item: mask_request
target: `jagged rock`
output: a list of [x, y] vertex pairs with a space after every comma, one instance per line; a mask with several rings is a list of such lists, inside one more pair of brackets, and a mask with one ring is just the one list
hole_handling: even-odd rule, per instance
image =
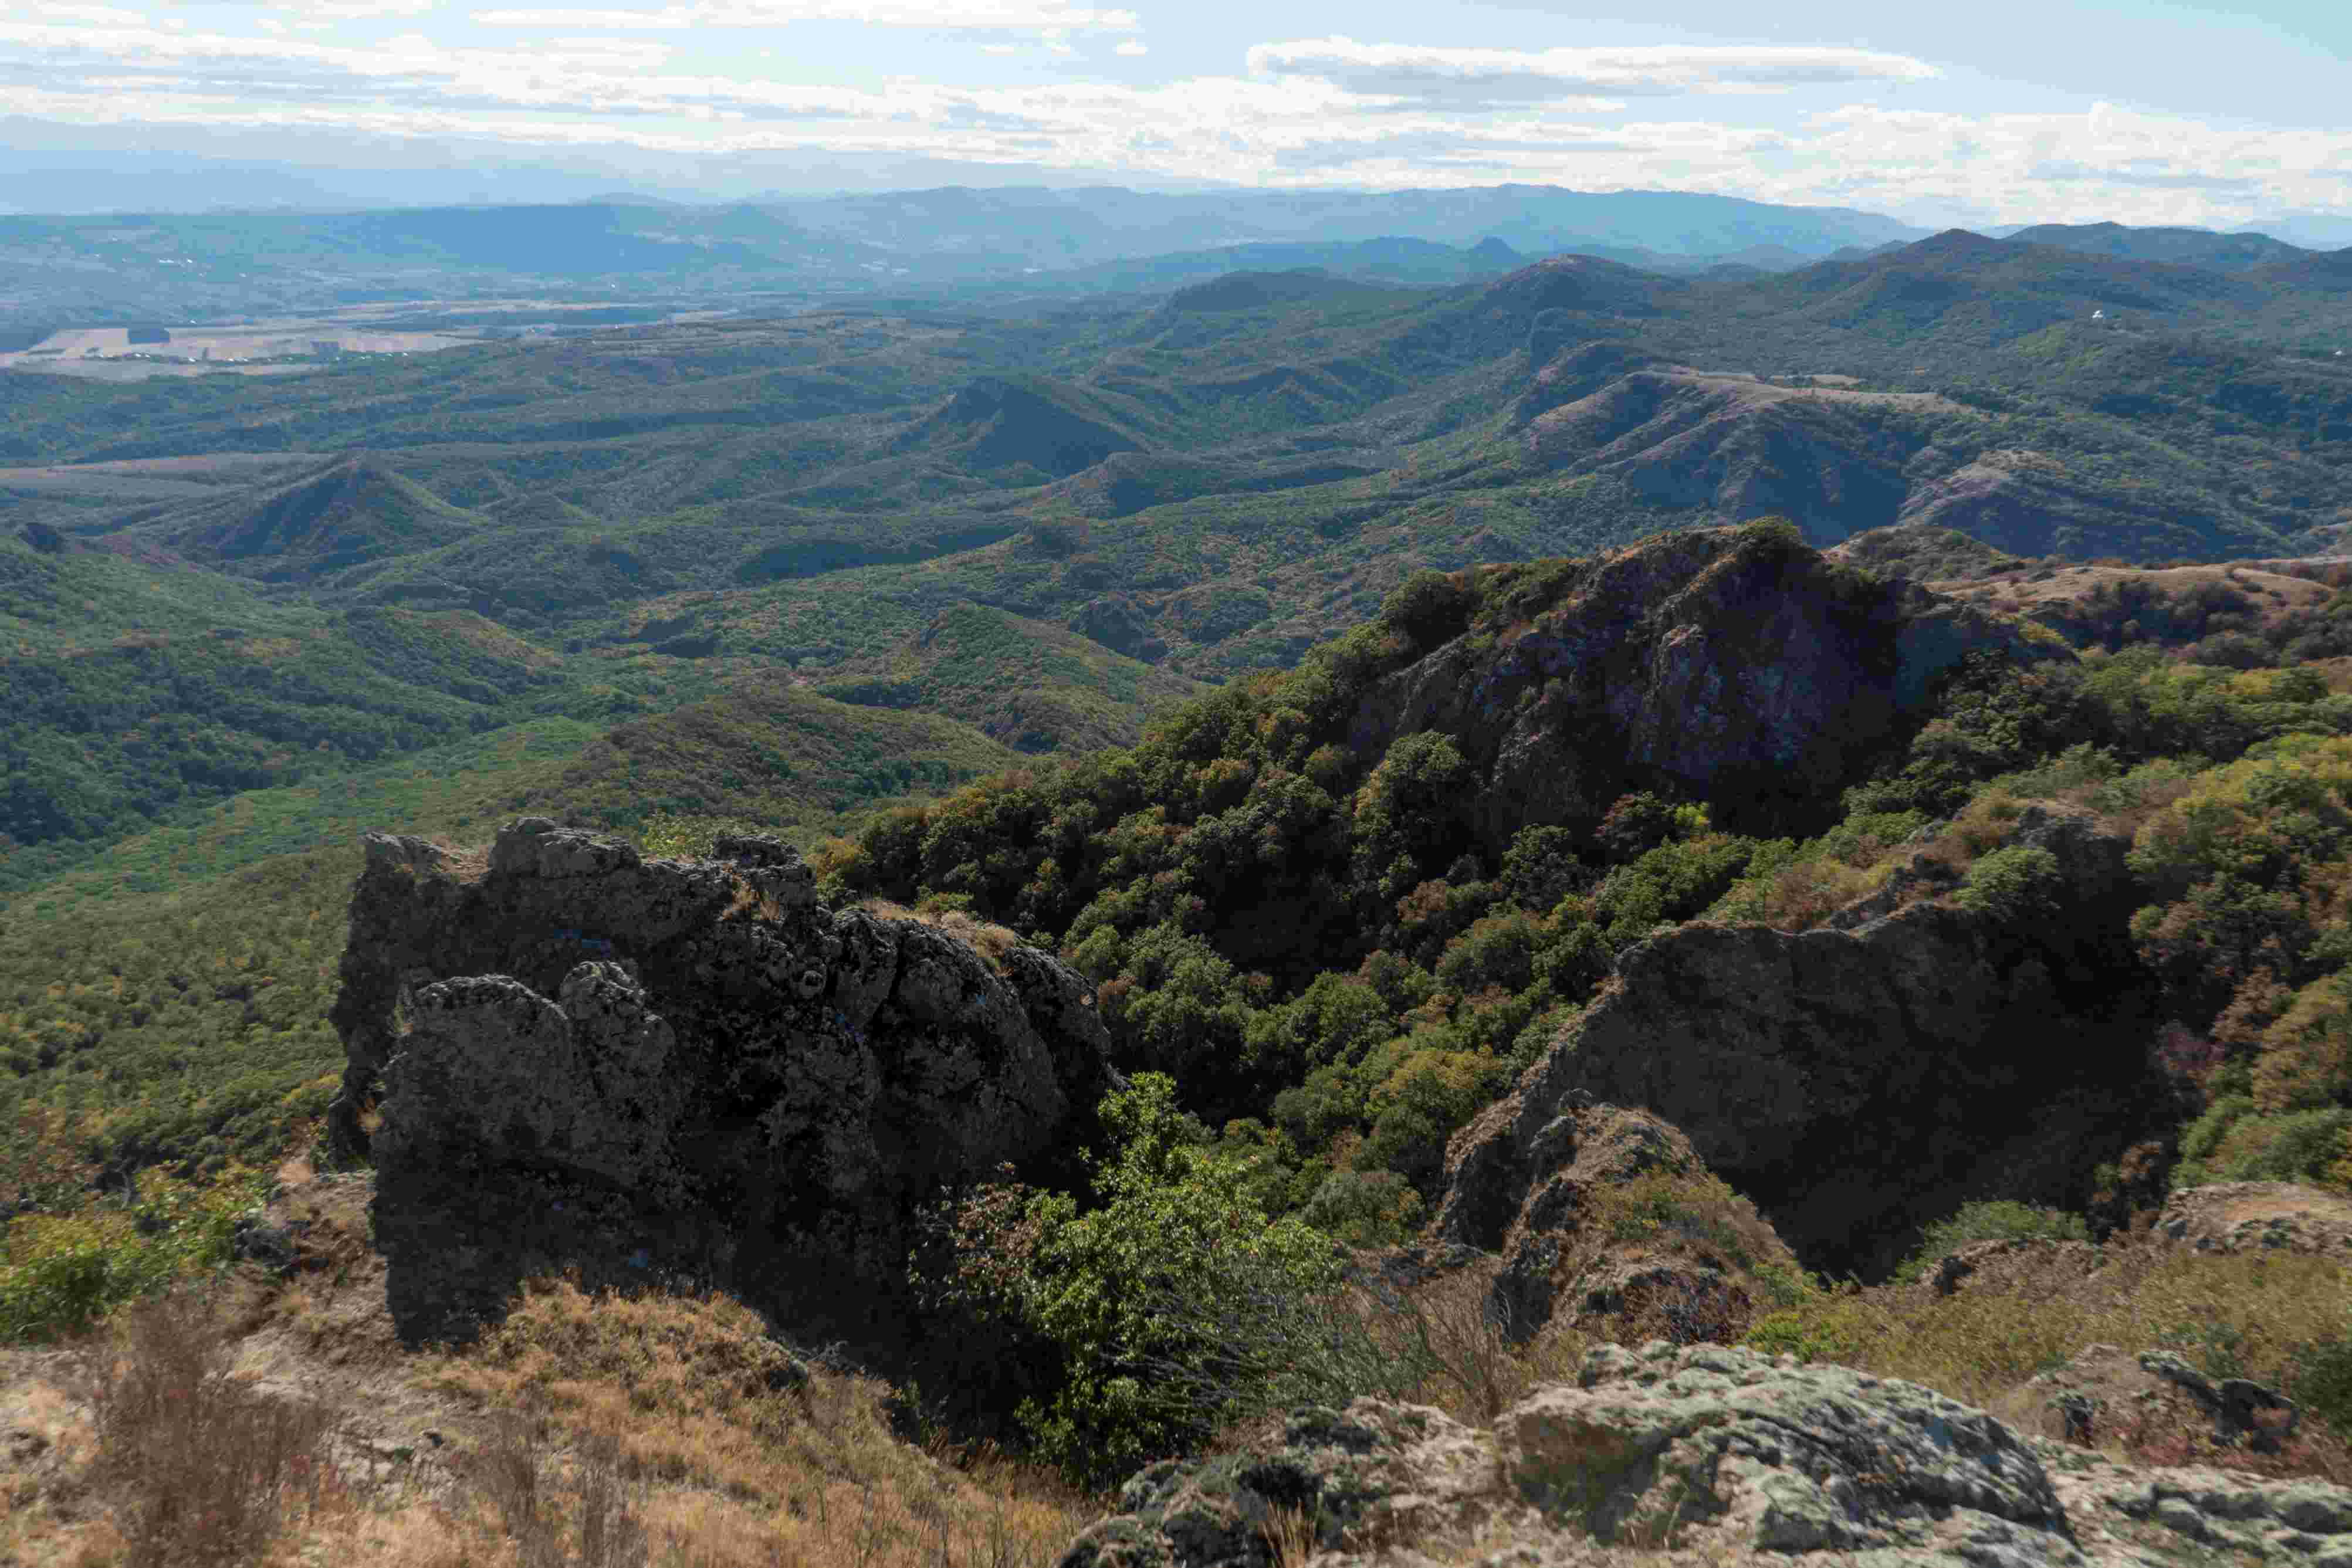
[[2016, 821], [2009, 841], [2049, 849], [2062, 874], [2061, 915], [2032, 927], [1940, 902], [1916, 902], [1844, 929], [1785, 933], [1754, 925], [1690, 924], [1628, 948], [1598, 997], [1504, 1099], [1454, 1136], [1434, 1237], [1495, 1249], [1547, 1171], [1538, 1151], [1546, 1132], [1577, 1097], [1646, 1110], [1678, 1130], [1709, 1168], [1751, 1197], [1809, 1266], [1883, 1273], [1916, 1244], [1916, 1228], [1987, 1189], [2072, 1207], [2094, 1161], [2113, 1157], [2151, 1110], [2144, 1043], [2153, 1024], [2132, 1006], [2126, 924], [2135, 899], [2120, 841], [2074, 809], [2032, 805]]
[[2213, 1440], [2219, 1446], [2232, 1446], [2242, 1441], [2258, 1452], [2277, 1452], [2300, 1426], [2300, 1410], [2294, 1402], [2251, 1380], [2237, 1378], [2209, 1380], [2172, 1351], [2144, 1351], [2137, 1358], [2141, 1369], [2188, 1394], [2214, 1422]]
[[1476, 771], [1483, 787], [1465, 805], [1471, 825], [1498, 853], [1528, 823], [1595, 823], [1621, 793], [1641, 788], [1703, 797], [1716, 803], [1717, 825], [1748, 832], [1817, 831], [1833, 819], [1840, 789], [1907, 739], [1935, 677], [1979, 651], [2027, 663], [2074, 657], [2062, 643], [1906, 582], [1885, 582], [1745, 529], [1716, 529], [1671, 534], [1573, 569], [1580, 575], [1532, 622], [1495, 636], [1461, 637], [1371, 687], [1354, 716], [1348, 744], [1356, 756], [1378, 758], [1399, 737], [1425, 730], [1446, 733]]
[[1297, 1511], [1316, 1534], [1318, 1568], [1370, 1568], [1374, 1563], [1464, 1560], [1474, 1542], [1493, 1562], [1570, 1562], [1595, 1546], [1658, 1546], [1720, 1553], [1834, 1552], [1856, 1564], [2072, 1564], [2084, 1563], [2050, 1475], [2031, 1444], [1986, 1413], [1907, 1383], [1713, 1344], [1679, 1350], [1659, 1342], [1635, 1352], [1606, 1344], [1590, 1354], [1576, 1383], [1543, 1385], [1481, 1432], [1427, 1408], [1360, 1398], [1343, 1412], [1307, 1408], [1290, 1417], [1280, 1448], [1151, 1467], [1127, 1483], [1116, 1515], [1090, 1528], [1061, 1558], [1065, 1568], [1271, 1568], [1268, 1528], [1280, 1510]]
[[2007, 1239], [1971, 1242], [1937, 1260], [1916, 1288], [1927, 1294], [1945, 1298], [1966, 1291], [1990, 1290], [2013, 1292], [2071, 1273], [2087, 1277], [2108, 1261], [2101, 1249], [2086, 1241], [2042, 1239]]
[[2307, 1479], [2265, 1480], [2247, 1474], [2194, 1468], [2146, 1468], [2117, 1464], [2102, 1455], [2037, 1438], [2032, 1445], [2047, 1467], [2070, 1523], [2091, 1561], [2098, 1565], [2276, 1563], [2337, 1568], [2352, 1566], [2352, 1490]]
[[1580, 1321], [1655, 1310], [1684, 1341], [1709, 1337], [1708, 1327], [1744, 1317], [1759, 1267], [1797, 1271], [1796, 1258], [1741, 1199], [1730, 1198], [1757, 1248], [1734, 1256], [1696, 1223], [1690, 1234], [1663, 1225], [1631, 1248], [1601, 1239], [1578, 1247], [1588, 1216], [1604, 1191], [1652, 1172], [1699, 1177], [1706, 1168], [1685, 1134], [1649, 1113], [1591, 1103], [1577, 1092], [1566, 1110], [1539, 1131], [1521, 1158], [1506, 1134], [1509, 1110], [1493, 1107], [1477, 1121], [1456, 1168], [1433, 1232], [1465, 1251], [1471, 1237], [1504, 1254], [1488, 1291], [1486, 1317], [1515, 1343], [1526, 1343], [1564, 1308]]
[[2059, 1366], [2037, 1375], [2027, 1386], [2054, 1418], [2050, 1430], [2077, 1443], [2096, 1444], [2120, 1437], [2146, 1421], [2158, 1418], [2165, 1406], [2185, 1404], [2211, 1424], [2210, 1440], [2217, 1448], [2245, 1448], [2262, 1453], [2277, 1453], [2301, 1425], [2301, 1411], [2294, 1402], [2249, 1379], [2209, 1379], [2175, 1353], [2155, 1348], [2132, 1355], [2111, 1344], [2090, 1344]]
[[281, 1279], [289, 1277], [298, 1269], [298, 1230], [290, 1227], [273, 1226], [253, 1218], [241, 1218], [234, 1224], [230, 1242], [230, 1256], [237, 1260], [258, 1264]]
[[1082, 979], [1039, 951], [1015, 946], [997, 963], [922, 922], [824, 907], [799, 855], [775, 839], [724, 838], [713, 861], [644, 861], [631, 846], [528, 817], [501, 831], [484, 856], [371, 833], [333, 1016], [346, 1045], [347, 1072], [331, 1121], [336, 1141], [376, 1164], [375, 1224], [395, 1325], [409, 1341], [463, 1338], [497, 1312], [529, 1271], [576, 1266], [591, 1286], [675, 1275], [729, 1287], [758, 1304], [795, 1303], [795, 1326], [856, 1339], [888, 1332], [916, 1207], [947, 1188], [1058, 1155], [1109, 1082], [1103, 1030]]
[[2133, 894], [2119, 841], [2074, 809], [2036, 804], [2021, 812], [2008, 841], [2050, 849], [2063, 876], [2063, 915], [2032, 929], [1945, 903], [1913, 903], [1842, 932], [1690, 924], [1622, 951], [1616, 974], [1507, 1097], [1456, 1134], [1446, 1153], [1446, 1188], [1433, 1235], [1495, 1249], [1539, 1176], [1538, 1140], [1575, 1096], [1648, 1110], [1680, 1130], [1707, 1166], [1752, 1198], [1810, 1266], [1883, 1272], [1911, 1247], [1918, 1228], [1987, 1188], [2065, 1207], [2095, 1160], [2112, 1156], [2153, 1092], [2142, 1048], [2150, 1024], [2116, 998], [2116, 972], [2132, 962], [2121, 940]]
[[2247, 1249], [2352, 1256], [2352, 1197], [2296, 1183], [2226, 1182], [2178, 1190], [2169, 1195], [2155, 1224], [2156, 1234], [2203, 1253], [2227, 1253]]

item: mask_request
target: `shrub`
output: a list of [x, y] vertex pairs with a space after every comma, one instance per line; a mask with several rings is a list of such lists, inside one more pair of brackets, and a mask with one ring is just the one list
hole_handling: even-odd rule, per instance
[[2344, 972], [2315, 983], [2297, 993], [2283, 1013], [2261, 1032], [2261, 1050], [2252, 1065], [2250, 1083], [2257, 1108], [2273, 1113], [2326, 1108], [2352, 1099], [2352, 972]]
[[2324, 1108], [2277, 1114], [2240, 1113], [2229, 1121], [2208, 1155], [2192, 1163], [2186, 1161], [2175, 1178], [2175, 1186], [2185, 1186], [2220, 1181], [2334, 1182], [2333, 1168], [2347, 1152], [2347, 1137], [2352, 1134], [2352, 1110]]
[[1896, 1277], [1909, 1281], [1923, 1278], [1942, 1258], [1971, 1243], [1989, 1240], [2030, 1239], [2089, 1240], [2089, 1228], [2084, 1217], [2052, 1208], [2035, 1207], [2013, 1200], [2001, 1199], [1969, 1202], [1953, 1215], [1927, 1226], [1922, 1247], [1899, 1267]]
[[[1107, 1483], [1150, 1459], [1193, 1448], [1251, 1396], [1250, 1379], [1233, 1380], [1239, 1348], [1205, 1333], [1198, 1303], [1297, 1301], [1337, 1287], [1339, 1260], [1329, 1239], [1298, 1219], [1268, 1220], [1241, 1163], [1211, 1148], [1198, 1124], [1176, 1110], [1173, 1082], [1163, 1075], [1144, 1072], [1126, 1090], [1106, 1097], [1099, 1113], [1113, 1146], [1094, 1161], [1096, 1206], [1083, 1213], [1071, 1195], [1048, 1192], [1029, 1197], [1017, 1222], [1030, 1231], [1024, 1270], [960, 1273], [965, 1292], [977, 1286], [982, 1304], [1012, 1315], [1061, 1350], [1064, 1374], [1051, 1394], [1024, 1401], [1018, 1415], [1042, 1456], [1076, 1479]], [[1202, 1404], [1203, 1387], [1222, 1389], [1216, 1400]]]
[[1606, 863], [1616, 865], [1629, 863], [1662, 845], [1688, 839], [1706, 831], [1707, 820], [1706, 807], [1675, 802], [1645, 790], [1622, 796], [1609, 807], [1594, 834]]
[[1401, 1176], [1421, 1192], [1433, 1194], [1442, 1172], [1446, 1145], [1454, 1132], [1500, 1094], [1513, 1074], [1509, 1062], [1487, 1052], [1421, 1049], [1412, 1051], [1372, 1092], [1370, 1103], [1374, 1121], [1365, 1146], [1366, 1159]]
[[1300, 1213], [1305, 1222], [1350, 1246], [1369, 1248], [1401, 1244], [1418, 1228], [1425, 1208], [1421, 1197], [1399, 1174], [1383, 1170], [1335, 1172], [1324, 1179]]
[[1478, 603], [1478, 591], [1450, 576], [1431, 570], [1413, 573], [1383, 601], [1380, 618], [1381, 622], [1405, 634], [1418, 649], [1425, 650], [1442, 644], [1466, 629]]
[[73, 1382], [92, 1410], [101, 1468], [126, 1489], [130, 1501], [117, 1518], [129, 1544], [129, 1568], [156, 1568], [186, 1563], [241, 1563], [258, 1561], [286, 1524], [289, 1503], [324, 1501], [329, 1471], [321, 1446], [335, 1424], [331, 1409], [268, 1396], [230, 1375], [235, 1353], [211, 1309], [183, 1295], [149, 1303], [130, 1312], [117, 1333], [78, 1353]]
[[1991, 851], [1974, 862], [1962, 886], [1952, 894], [1952, 902], [1959, 907], [1988, 915], [2004, 922], [2026, 922], [2048, 918], [2056, 913], [2063, 883], [2055, 856], [2046, 850], [2024, 845], [2013, 845]]
[[205, 1186], [152, 1173], [137, 1200], [96, 1199], [76, 1213], [24, 1215], [10, 1222], [0, 1242], [0, 1341], [56, 1339], [79, 1333], [120, 1306], [226, 1263], [236, 1220], [260, 1199], [260, 1178], [246, 1174]]

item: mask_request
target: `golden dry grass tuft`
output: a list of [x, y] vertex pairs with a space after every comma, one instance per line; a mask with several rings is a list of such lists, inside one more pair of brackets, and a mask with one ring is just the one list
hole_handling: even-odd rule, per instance
[[[2128, 1353], [2167, 1346], [2215, 1376], [2242, 1376], [2282, 1390], [2294, 1387], [2313, 1347], [2341, 1343], [2352, 1332], [2352, 1278], [2340, 1259], [2279, 1252], [2199, 1253], [2143, 1233], [2108, 1242], [2092, 1270], [2064, 1243], [2042, 1244], [2027, 1266], [2006, 1268], [1996, 1284], [1940, 1296], [1931, 1288], [1895, 1285], [1830, 1292], [1759, 1321], [1748, 1342], [1929, 1386], [1985, 1409], [2025, 1430], [2056, 1436], [2042, 1387], [2031, 1382], [2095, 1343], [2119, 1346]], [[2209, 1430], [2159, 1415], [2114, 1437], [2120, 1457], [2137, 1463], [2220, 1463], [2352, 1479], [2344, 1438], [2314, 1421], [2286, 1455], [2269, 1459], [2188, 1439]], [[2168, 1457], [2186, 1446], [2197, 1458]]]
[[121, 1312], [109, 1327], [60, 1352], [14, 1351], [0, 1375], [0, 1562], [28, 1568], [118, 1568], [217, 1562], [279, 1568], [1045, 1568], [1104, 1506], [998, 1454], [914, 1446], [892, 1432], [893, 1391], [877, 1380], [803, 1365], [769, 1338], [759, 1316], [724, 1296], [588, 1296], [568, 1282], [535, 1282], [504, 1325], [462, 1354], [401, 1353], [383, 1317], [381, 1267], [361, 1266], [333, 1287], [347, 1245], [362, 1239], [365, 1186], [328, 1177], [281, 1197], [282, 1219], [307, 1222], [297, 1276], [281, 1281], [249, 1273], [202, 1298], [184, 1294]]
[[160, 1568], [181, 1563], [244, 1563], [259, 1558], [296, 1522], [354, 1507], [352, 1490], [327, 1458], [324, 1439], [337, 1421], [336, 1411], [322, 1404], [267, 1395], [229, 1375], [234, 1354], [226, 1325], [209, 1302], [181, 1293], [138, 1304], [120, 1314], [113, 1330], [84, 1343], [74, 1356], [67, 1385], [89, 1409], [96, 1453], [94, 1482], [114, 1497], [111, 1524], [122, 1542], [125, 1568]]
[[[639, 1489], [629, 1510], [657, 1559], [721, 1567], [784, 1563], [814, 1568], [1008, 1568], [1049, 1563], [1100, 1508], [1042, 1473], [990, 1456], [929, 1453], [895, 1437], [889, 1420], [890, 1388], [873, 1378], [799, 1366], [767, 1337], [758, 1315], [724, 1296], [588, 1296], [568, 1282], [535, 1284], [503, 1324], [466, 1354], [446, 1358], [426, 1375], [430, 1385], [495, 1408], [529, 1413], [536, 1441], [574, 1451], [574, 1464], [609, 1469], [615, 1485]], [[584, 1484], [575, 1479], [573, 1511], [586, 1508]]]
[[856, 906], [883, 919], [910, 920], [928, 925], [972, 946], [993, 969], [1001, 973], [1003, 958], [1021, 943], [1021, 938], [1009, 928], [977, 918], [960, 909], [909, 908], [885, 898], [870, 897], [861, 900]]

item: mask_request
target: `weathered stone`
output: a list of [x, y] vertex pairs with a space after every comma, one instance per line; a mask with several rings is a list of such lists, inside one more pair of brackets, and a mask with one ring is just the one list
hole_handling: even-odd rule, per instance
[[1659, 1343], [1634, 1353], [1611, 1344], [1592, 1352], [1576, 1385], [1544, 1385], [1482, 1432], [1421, 1407], [1360, 1399], [1345, 1412], [1303, 1411], [1288, 1424], [1281, 1448], [1155, 1467], [1129, 1484], [1117, 1515], [1092, 1528], [1062, 1560], [1063, 1568], [1260, 1568], [1273, 1560], [1258, 1521], [1279, 1507], [1307, 1507], [1321, 1527], [1318, 1568], [1358, 1568], [1417, 1560], [1462, 1561], [1474, 1542], [1491, 1563], [1586, 1562], [1596, 1546], [1658, 1546], [1718, 1553], [1836, 1552], [1854, 1564], [2082, 1563], [2052, 1481], [2028, 1444], [1988, 1415], [1909, 1384], [1713, 1345], [1679, 1350]]
[[[722, 839], [718, 861], [644, 861], [632, 847], [528, 818], [499, 833], [486, 857], [371, 834], [335, 1014], [348, 1053], [335, 1134], [377, 1166], [376, 1225], [396, 1327], [412, 1341], [465, 1336], [497, 1312], [529, 1271], [577, 1267], [588, 1283], [643, 1282], [667, 1274], [728, 1285], [758, 1305], [794, 1304], [797, 1330], [862, 1343], [891, 1334], [915, 1208], [949, 1188], [1060, 1155], [1073, 1126], [1110, 1083], [1103, 1030], [1082, 979], [1041, 952], [1015, 949], [998, 970], [967, 946], [920, 922], [824, 908], [805, 864], [779, 840]], [[381, 1119], [371, 1140], [358, 1119], [371, 1106]]]
[[1545, 1176], [1536, 1148], [1575, 1096], [1643, 1110], [1680, 1131], [1699, 1160], [1755, 1201], [1809, 1266], [1878, 1273], [1893, 1266], [1921, 1226], [1990, 1185], [2041, 1203], [2074, 1201], [2094, 1159], [2113, 1156], [2154, 1112], [2144, 1046], [2148, 1026], [2115, 985], [2133, 898], [2121, 838], [2097, 832], [2084, 812], [2037, 803], [2020, 814], [2009, 841], [2050, 850], [2063, 876], [2063, 916], [2037, 930], [1943, 903], [1914, 903], [1846, 930], [1774, 931], [1762, 926], [1689, 924], [1622, 953], [1616, 976], [1507, 1096], [1454, 1136], [1435, 1236], [1494, 1249]]
[[1377, 758], [1401, 736], [1437, 730], [1452, 738], [1482, 783], [1465, 806], [1475, 829], [1497, 852], [1528, 823], [1593, 824], [1624, 790], [1655, 787], [1714, 801], [1718, 825], [1757, 831], [1816, 831], [1833, 819], [1839, 789], [1909, 737], [1935, 678], [1975, 652], [2031, 663], [2074, 656], [2062, 643], [1909, 583], [1885, 581], [1738, 529], [1706, 529], [1664, 536], [1588, 564], [1549, 611], [1498, 637], [1459, 639], [1376, 685], [1360, 702], [1348, 740], [1356, 756]]
[[2226, 1446], [2243, 1441], [2258, 1452], [2276, 1452], [2299, 1427], [2300, 1410], [2294, 1401], [2247, 1379], [2227, 1379], [2216, 1384], [2197, 1372], [2175, 1353], [2153, 1350], [2142, 1353], [2137, 1361], [2144, 1370], [2189, 1394], [2214, 1422], [2214, 1441]]

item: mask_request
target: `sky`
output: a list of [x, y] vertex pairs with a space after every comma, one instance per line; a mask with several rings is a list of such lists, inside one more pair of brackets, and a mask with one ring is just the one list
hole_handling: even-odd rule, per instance
[[2289, 215], [2352, 224], [2352, 6], [2342, 0], [2254, 0], [2233, 5], [2049, 0], [1672, 0], [1467, 5], [1456, 0], [0, 0], [0, 155], [79, 147], [263, 155], [301, 164], [425, 148], [482, 168], [504, 160], [566, 164], [714, 193], [782, 168], [799, 188], [822, 187], [824, 161], [942, 160], [993, 166], [986, 183], [1093, 173], [1116, 181], [1385, 189], [1534, 183], [1591, 190], [1676, 189], [1877, 211], [1931, 226], [2095, 221], [2237, 227]]

